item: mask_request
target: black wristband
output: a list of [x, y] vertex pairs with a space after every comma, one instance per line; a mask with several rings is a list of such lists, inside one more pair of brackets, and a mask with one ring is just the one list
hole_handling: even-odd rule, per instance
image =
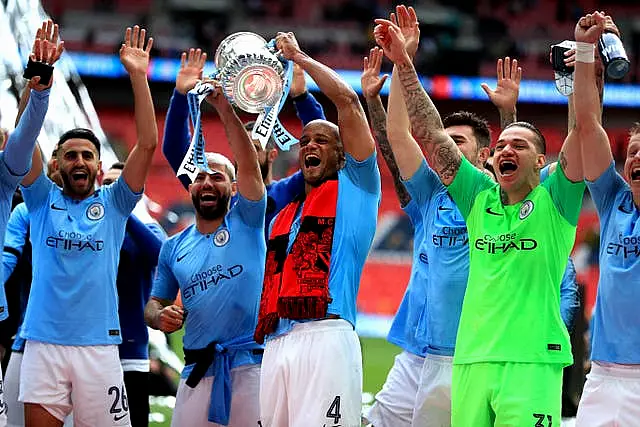
[[293, 102], [296, 102], [301, 100], [306, 99], [309, 94], [308, 90], [305, 90], [304, 92], [299, 95], [296, 96], [291, 98]]
[[32, 61], [30, 58], [26, 67], [24, 71], [23, 77], [26, 79], [30, 79], [38, 75], [40, 78], [39, 84], [44, 85], [48, 85], [50, 81], [51, 77], [53, 73], [54, 67], [45, 63]]

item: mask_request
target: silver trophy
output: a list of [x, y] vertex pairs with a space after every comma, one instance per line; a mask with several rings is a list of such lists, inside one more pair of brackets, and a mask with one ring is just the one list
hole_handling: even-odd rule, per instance
[[217, 79], [221, 82], [223, 90], [228, 100], [239, 108], [250, 113], [262, 113], [266, 108], [275, 106], [283, 95], [285, 72], [283, 65], [276, 55], [267, 45], [267, 41], [259, 35], [249, 32], [239, 32], [230, 35], [223, 40], [217, 50], [214, 59], [218, 72]]

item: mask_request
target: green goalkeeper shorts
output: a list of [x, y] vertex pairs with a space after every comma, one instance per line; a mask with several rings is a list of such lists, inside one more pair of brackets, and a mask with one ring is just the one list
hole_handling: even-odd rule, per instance
[[559, 427], [561, 422], [561, 401], [563, 365], [559, 364], [518, 363], [504, 362], [488, 362], [459, 365], [454, 365], [452, 377], [452, 427]]

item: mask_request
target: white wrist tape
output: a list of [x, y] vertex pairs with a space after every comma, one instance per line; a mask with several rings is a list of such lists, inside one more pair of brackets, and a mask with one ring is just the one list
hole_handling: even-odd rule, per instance
[[595, 45], [590, 43], [580, 42], [576, 42], [576, 55], [575, 57], [576, 61], [586, 63], [593, 63], [595, 60]]

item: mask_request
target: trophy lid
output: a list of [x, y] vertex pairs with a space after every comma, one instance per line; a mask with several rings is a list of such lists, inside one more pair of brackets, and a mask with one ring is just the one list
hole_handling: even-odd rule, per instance
[[220, 44], [214, 56], [214, 61], [217, 69], [222, 69], [225, 65], [228, 59], [229, 54], [233, 52], [251, 52], [256, 51], [256, 47], [263, 48], [266, 46], [267, 42], [264, 38], [257, 34], [250, 32], [237, 32], [226, 37]]

